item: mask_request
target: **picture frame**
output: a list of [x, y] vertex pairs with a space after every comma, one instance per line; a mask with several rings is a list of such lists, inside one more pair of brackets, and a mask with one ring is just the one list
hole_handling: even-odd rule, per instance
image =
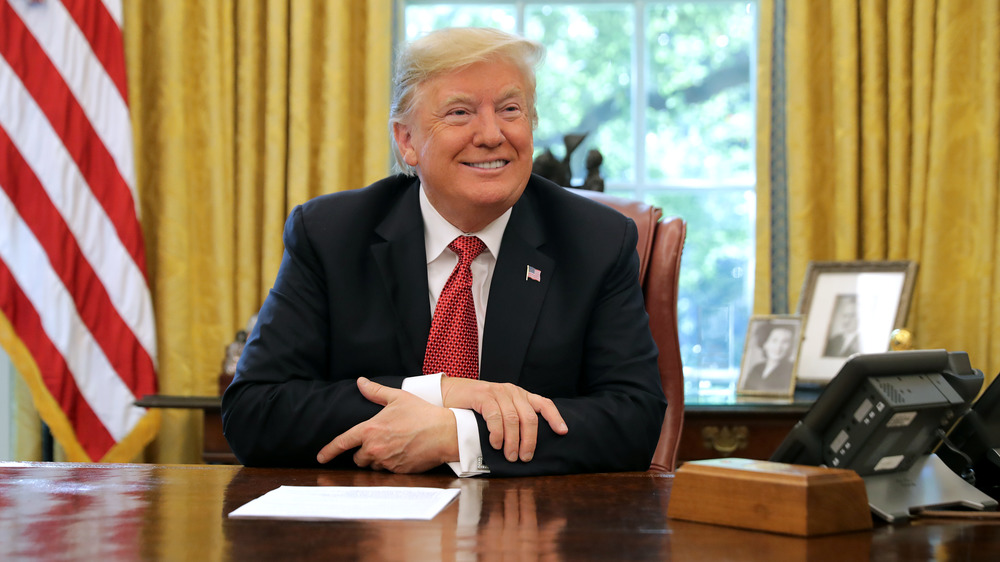
[[916, 261], [885, 261], [809, 262], [797, 310], [805, 319], [796, 372], [798, 384], [825, 386], [840, 370], [849, 357], [856, 353], [875, 353], [889, 351], [891, 334], [894, 329], [904, 327], [908, 314], [918, 269]]
[[802, 315], [753, 315], [749, 321], [739, 377], [736, 390], [738, 395], [781, 397], [789, 398], [793, 395], [796, 384], [795, 374], [802, 334], [803, 319]]

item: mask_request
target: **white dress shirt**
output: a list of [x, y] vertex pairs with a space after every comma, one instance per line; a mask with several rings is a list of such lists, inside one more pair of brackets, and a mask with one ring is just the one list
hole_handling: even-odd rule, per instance
[[[457, 237], [464, 235], [475, 235], [484, 243], [487, 249], [474, 259], [470, 267], [473, 277], [472, 290], [477, 322], [480, 358], [482, 351], [482, 338], [490, 286], [503, 234], [511, 214], [510, 209], [479, 232], [473, 233], [464, 233], [444, 219], [431, 204], [421, 186], [419, 196], [423, 218], [428, 277], [429, 298], [432, 314], [445, 284], [458, 261], [458, 256], [446, 247]], [[489, 473], [489, 469], [484, 465], [476, 420], [472, 410], [450, 408], [456, 418], [460, 461], [447, 463], [458, 476], [463, 477]], [[441, 391], [441, 373], [405, 378], [401, 389], [412, 393], [435, 405], [444, 406]]]

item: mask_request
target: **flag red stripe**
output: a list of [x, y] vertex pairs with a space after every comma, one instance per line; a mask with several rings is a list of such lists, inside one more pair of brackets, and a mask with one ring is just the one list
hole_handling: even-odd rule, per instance
[[91, 46], [94, 53], [117, 88], [127, 105], [128, 100], [126, 76], [124, 58], [122, 50], [123, 40], [121, 31], [112, 17], [101, 2], [95, 9], [87, 9], [90, 3], [86, 0], [62, 0], [68, 12], [75, 21]]
[[118, 375], [138, 398], [155, 392], [155, 368], [151, 359], [113, 305], [104, 286], [83, 254], [63, 218], [54, 206], [28, 164], [24, 161], [4, 129], [0, 126], [0, 184], [47, 254], [53, 268], [74, 300], [80, 317], [91, 333]]
[[144, 277], [147, 275], [142, 233], [138, 223], [131, 191], [119, 172], [115, 162], [56, 68], [16, 13], [7, 3], [3, 2], [0, 6], [0, 19], [7, 23], [0, 37], [0, 56], [4, 57], [46, 116], [80, 170], [82, 175], [114, 225], [122, 242]]
[[50, 340], [41, 323], [39, 316], [14, 279], [5, 262], [0, 258], [0, 307], [38, 366], [43, 383], [73, 426], [79, 439], [80, 444], [93, 461], [101, 459], [116, 442], [97, 417], [80, 392], [63, 357]]

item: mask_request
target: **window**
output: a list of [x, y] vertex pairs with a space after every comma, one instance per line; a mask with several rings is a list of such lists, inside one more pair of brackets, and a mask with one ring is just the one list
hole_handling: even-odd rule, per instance
[[607, 193], [643, 199], [662, 207], [666, 215], [681, 215], [688, 223], [678, 307], [681, 345], [688, 392], [728, 395], [735, 386], [751, 309], [753, 289], [755, 210], [754, 82], [756, 27], [755, 2], [726, 0], [646, 1], [609, 0], [565, 2], [527, 0], [446, 2], [422, 0], [400, 0], [400, 37], [409, 40], [431, 30], [448, 26], [489, 26], [515, 32], [544, 43], [548, 54], [537, 74], [539, 125], [535, 133], [536, 156], [549, 149], [560, 161], [566, 154], [564, 134], [587, 134], [583, 142], [571, 153], [570, 164], [576, 186], [586, 174], [584, 158], [591, 148], [603, 154], [601, 170]]

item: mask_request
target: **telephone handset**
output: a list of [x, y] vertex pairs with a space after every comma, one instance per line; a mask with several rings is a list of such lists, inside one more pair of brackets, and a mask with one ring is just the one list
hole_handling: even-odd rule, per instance
[[972, 406], [971, 410], [960, 420], [938, 448], [936, 453], [954, 472], [989, 496], [1000, 501], [1000, 375], [998, 375]]

